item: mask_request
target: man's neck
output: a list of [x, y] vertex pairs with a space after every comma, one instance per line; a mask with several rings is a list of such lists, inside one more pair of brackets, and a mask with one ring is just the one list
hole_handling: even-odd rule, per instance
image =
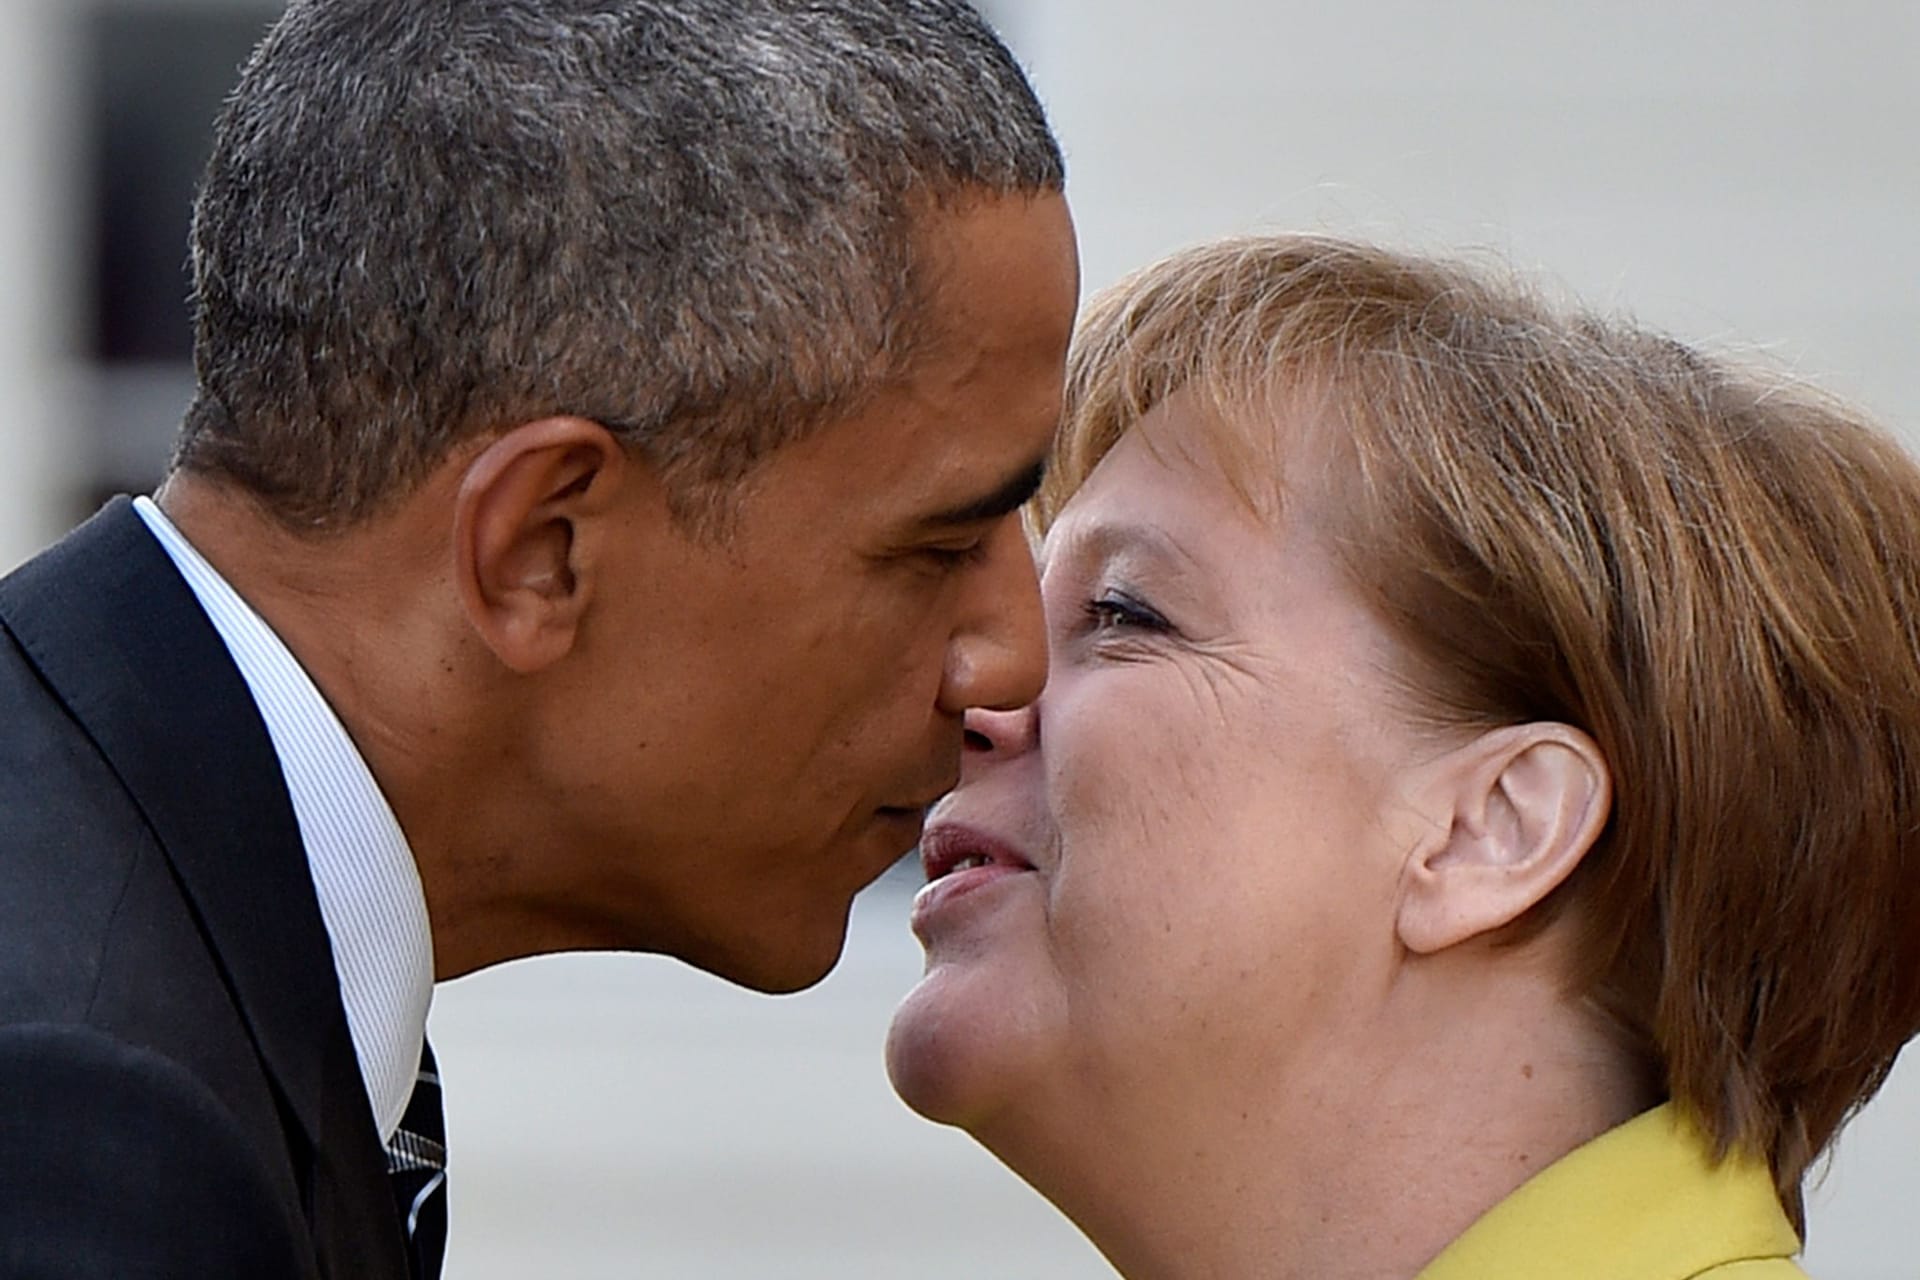
[[464, 638], [463, 620], [447, 567], [451, 537], [431, 492], [354, 527], [308, 534], [281, 525], [250, 496], [212, 478], [177, 472], [155, 497], [168, 518], [287, 646], [339, 718], [397, 816], [418, 864], [433, 925], [436, 976], [443, 979], [503, 959], [499, 923], [475, 908], [469, 893], [490, 883], [483, 869], [499, 864], [498, 850], [523, 844], [513, 825], [527, 810], [511, 801], [515, 779], [502, 722], [513, 710], [495, 664]]

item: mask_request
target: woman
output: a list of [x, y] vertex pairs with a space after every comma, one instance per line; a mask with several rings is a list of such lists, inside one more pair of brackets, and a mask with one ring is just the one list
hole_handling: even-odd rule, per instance
[[1842, 408], [1625, 327], [1558, 310], [1494, 275], [1343, 242], [1270, 237], [1193, 249], [1128, 280], [1094, 303], [1077, 344], [1067, 423], [1038, 512], [1052, 659], [1047, 691], [1025, 710], [970, 715], [964, 783], [928, 825], [913, 923], [928, 952], [927, 975], [899, 1010], [888, 1045], [895, 1087], [923, 1115], [965, 1128], [1073, 1218], [1125, 1276], [1621, 1280], [1795, 1277], [1802, 1177], [1920, 1024], [1920, 472], [1887, 437]]

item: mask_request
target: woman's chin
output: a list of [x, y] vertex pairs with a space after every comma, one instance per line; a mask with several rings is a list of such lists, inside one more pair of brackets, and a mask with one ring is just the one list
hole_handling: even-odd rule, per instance
[[1037, 1015], [1052, 1003], [993, 987], [984, 974], [962, 965], [935, 965], [897, 1008], [887, 1036], [886, 1063], [892, 1086], [907, 1105], [926, 1119], [972, 1131], [1015, 1099], [1019, 1081], [1031, 1081], [1046, 1038], [1045, 1020]]

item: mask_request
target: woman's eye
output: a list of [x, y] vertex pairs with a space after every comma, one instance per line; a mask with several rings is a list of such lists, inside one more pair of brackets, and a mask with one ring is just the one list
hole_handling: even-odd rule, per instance
[[1163, 632], [1172, 629], [1166, 619], [1148, 606], [1123, 594], [1109, 593], [1087, 601], [1085, 608], [1090, 630], [1097, 633], [1126, 630], [1154, 632]]

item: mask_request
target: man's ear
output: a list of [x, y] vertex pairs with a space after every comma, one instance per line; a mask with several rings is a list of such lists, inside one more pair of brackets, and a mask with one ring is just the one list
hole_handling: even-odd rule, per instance
[[593, 591], [594, 543], [624, 477], [628, 458], [617, 440], [601, 424], [577, 417], [555, 417], [522, 424], [496, 437], [465, 466], [455, 500], [453, 549], [457, 591], [475, 632], [507, 668], [524, 674], [539, 670], [569, 653]]
[[1611, 806], [1610, 771], [1597, 745], [1584, 732], [1561, 723], [1537, 722], [1488, 731], [1439, 761], [1429, 781], [1440, 819], [1433, 838], [1418, 847], [1406, 871], [1397, 923], [1402, 944], [1415, 953], [1429, 954], [1502, 928], [1544, 899], [1572, 872], [1602, 832]]

